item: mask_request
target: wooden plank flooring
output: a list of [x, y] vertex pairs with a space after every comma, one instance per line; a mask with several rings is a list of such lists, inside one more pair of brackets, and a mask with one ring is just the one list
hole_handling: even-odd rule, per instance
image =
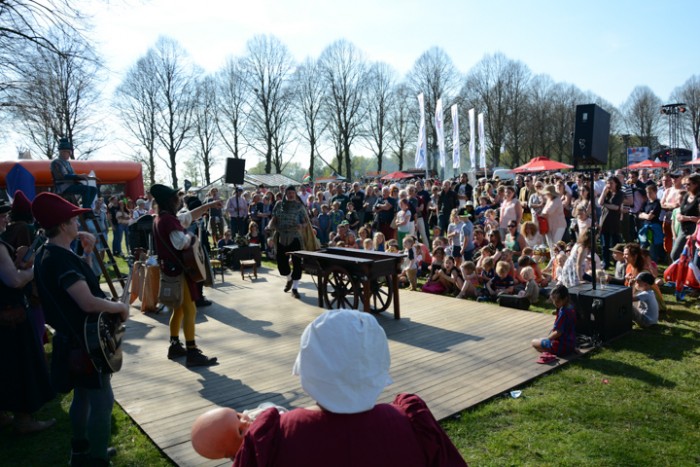
[[[297, 377], [290, 374], [297, 353], [300, 336], [307, 324], [323, 311], [317, 307], [316, 288], [308, 276], [304, 277], [300, 301], [281, 291], [284, 282], [275, 271], [260, 268], [257, 281], [241, 280], [240, 274], [226, 273], [226, 281], [204, 291], [215, 304], [200, 311], [197, 318], [197, 344], [209, 355], [219, 357], [219, 365], [206, 368], [187, 369], [182, 361], [167, 360], [169, 314], [142, 314], [134, 307], [127, 327], [124, 368], [112, 378], [116, 400], [166, 454], [180, 466], [230, 465], [230, 461], [206, 461], [192, 450], [189, 440], [191, 424], [198, 415], [215, 406], [229, 406], [241, 411], [268, 401], [290, 408], [308, 406], [313, 402], [302, 391]], [[438, 419], [442, 419], [532, 379], [558, 365], [540, 365], [535, 362], [537, 355], [529, 346], [531, 338], [545, 335], [553, 323], [554, 316], [502, 308], [494, 305], [401, 290], [401, 320], [394, 320], [390, 311], [379, 315], [378, 320], [387, 333], [392, 358], [391, 375], [394, 383], [381, 394], [380, 401], [389, 402], [398, 392], [412, 392], [421, 395]]]

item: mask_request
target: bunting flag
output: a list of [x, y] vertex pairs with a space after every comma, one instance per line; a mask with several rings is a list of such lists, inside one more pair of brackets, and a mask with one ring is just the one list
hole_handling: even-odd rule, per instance
[[459, 129], [458, 112], [458, 108], [457, 104], [451, 105], [451, 114], [453, 125], [452, 131], [453, 153], [453, 169], [457, 169], [459, 172], [460, 166], [460, 150]]
[[697, 160], [698, 158], [698, 151], [699, 153], [697, 142], [695, 138], [693, 138], [692, 161], [693, 160]]
[[480, 148], [480, 167], [486, 168], [486, 145], [484, 127], [484, 113], [480, 113], [478, 116], [478, 128]]
[[426, 168], [426, 155], [427, 151], [426, 147], [425, 128], [424, 101], [423, 93], [420, 93], [417, 97], [419, 102], [420, 114], [420, 119], [419, 132], [414, 164], [416, 169]]
[[472, 169], [476, 169], [476, 151], [475, 128], [475, 109], [473, 108], [468, 111], [469, 127], [470, 133], [469, 146], [469, 150], [470, 164]]
[[439, 155], [440, 167], [444, 169], [445, 167], [445, 156], [446, 158], [444, 139], [443, 110], [442, 101], [440, 97], [437, 101], [435, 112], [435, 124], [437, 139]]

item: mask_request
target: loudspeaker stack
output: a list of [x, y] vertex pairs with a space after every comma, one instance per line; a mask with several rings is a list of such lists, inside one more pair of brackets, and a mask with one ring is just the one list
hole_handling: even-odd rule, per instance
[[595, 104], [577, 105], [573, 146], [573, 159], [575, 167], [587, 166], [601, 164], [607, 164], [608, 158], [608, 145], [610, 129], [610, 114]]

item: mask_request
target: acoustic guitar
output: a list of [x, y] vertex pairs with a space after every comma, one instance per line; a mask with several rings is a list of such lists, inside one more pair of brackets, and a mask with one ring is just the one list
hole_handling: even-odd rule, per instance
[[[115, 373], [121, 369], [123, 362], [123, 355], [121, 347], [126, 328], [121, 321], [119, 314], [101, 312], [103, 313], [89, 313], [84, 322], [84, 339], [88, 353], [93, 364], [99, 371], [107, 373]], [[131, 268], [119, 301], [128, 304], [130, 300], [130, 288], [132, 275]]]
[[189, 278], [195, 282], [203, 282], [206, 278], [207, 260], [206, 255], [197, 236], [194, 236], [195, 241], [190, 247], [182, 251], [183, 263], [185, 267], [185, 272]]

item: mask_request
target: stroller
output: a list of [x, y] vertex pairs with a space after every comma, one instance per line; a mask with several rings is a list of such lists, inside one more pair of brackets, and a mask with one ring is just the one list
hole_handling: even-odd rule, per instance
[[675, 297], [677, 301], [683, 301], [687, 292], [688, 287], [696, 290], [700, 289], [700, 268], [694, 263], [695, 253], [695, 245], [698, 229], [694, 234], [688, 237], [686, 244], [679, 258], [670, 265], [664, 272], [664, 280], [675, 285]]

